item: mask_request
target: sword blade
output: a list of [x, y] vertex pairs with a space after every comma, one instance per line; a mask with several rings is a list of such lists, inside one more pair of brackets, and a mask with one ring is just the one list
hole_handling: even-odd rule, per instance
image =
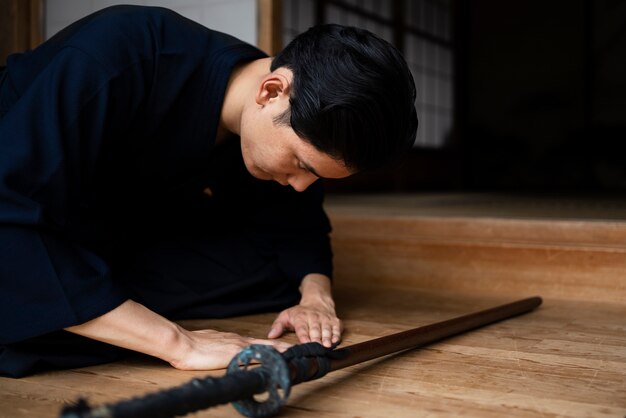
[[532, 297], [447, 320], [359, 343], [341, 349], [335, 350], [340, 358], [331, 360], [330, 371], [333, 371], [387, 355], [433, 343], [452, 336], [456, 335], [506, 319], [528, 312], [541, 305], [542, 301], [541, 297]]

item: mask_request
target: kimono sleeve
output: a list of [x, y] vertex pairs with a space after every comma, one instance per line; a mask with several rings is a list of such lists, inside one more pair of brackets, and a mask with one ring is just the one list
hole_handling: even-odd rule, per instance
[[80, 209], [91, 183], [104, 137], [110, 133], [110, 125], [123, 125], [125, 116], [131, 112], [125, 101], [117, 99], [115, 108], [111, 107], [112, 94], [121, 89], [112, 87], [113, 75], [91, 57], [77, 49], [68, 47], [58, 53], [37, 76], [0, 121], [0, 344], [7, 344], [81, 323], [106, 313], [127, 299], [123, 290], [114, 284], [108, 264], [94, 253], [80, 245]]

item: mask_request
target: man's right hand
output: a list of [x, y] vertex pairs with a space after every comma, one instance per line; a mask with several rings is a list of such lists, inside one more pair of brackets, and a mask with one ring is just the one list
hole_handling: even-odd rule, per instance
[[257, 339], [241, 336], [235, 333], [223, 332], [212, 330], [206, 330], [188, 331], [183, 329], [184, 338], [188, 341], [182, 345], [187, 347], [177, 354], [177, 358], [169, 361], [172, 366], [181, 370], [210, 370], [226, 368], [233, 357], [246, 347], [252, 344], [262, 344], [272, 346], [282, 353], [292, 345], [290, 344], [274, 340]]
[[188, 331], [142, 305], [131, 300], [127, 300], [115, 309], [101, 316], [79, 325], [66, 328], [67, 331], [89, 338], [156, 357], [170, 363], [173, 367], [183, 370], [209, 370], [225, 368], [233, 357], [248, 345], [255, 344], [271, 345], [281, 352], [285, 350], [291, 345], [283, 342], [244, 337], [236, 334], [209, 330]]

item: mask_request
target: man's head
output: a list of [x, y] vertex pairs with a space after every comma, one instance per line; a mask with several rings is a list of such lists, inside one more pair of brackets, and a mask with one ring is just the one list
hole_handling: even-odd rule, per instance
[[280, 124], [290, 126], [299, 137], [307, 141], [318, 150], [342, 162], [353, 172], [376, 168], [395, 160], [408, 151], [414, 143], [418, 124], [414, 103], [416, 95], [414, 81], [404, 59], [396, 48], [366, 30], [336, 25], [321, 25], [310, 29], [297, 37], [272, 60], [271, 70], [275, 71], [283, 67], [288, 69], [294, 74], [290, 92], [290, 106], [275, 120]]
[[[414, 83], [405, 61], [394, 47], [365, 30], [334, 25], [323, 25], [311, 29], [297, 37], [271, 61], [270, 70], [255, 81], [256, 93], [243, 112], [239, 129], [243, 158], [249, 172], [257, 178], [276, 181], [302, 192], [319, 177], [342, 178], [359, 171], [377, 168], [401, 157], [414, 143], [417, 127]], [[266, 60], [260, 60], [252, 65], [262, 69]]]

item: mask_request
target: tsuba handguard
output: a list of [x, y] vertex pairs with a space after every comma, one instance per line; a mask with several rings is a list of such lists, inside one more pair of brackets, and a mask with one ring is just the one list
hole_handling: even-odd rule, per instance
[[269, 417], [277, 414], [283, 405], [285, 404], [290, 393], [291, 384], [288, 365], [282, 355], [271, 346], [256, 344], [248, 347], [243, 350], [230, 361], [226, 373], [230, 373], [242, 370], [247, 370], [251, 363], [261, 363], [251, 370], [263, 374], [267, 380], [266, 386], [269, 397], [261, 403], [252, 397], [231, 403], [238, 412], [247, 417], [260, 418]]
[[[246, 399], [238, 401], [232, 403], [236, 410], [245, 416], [253, 418], [269, 417], [275, 415], [286, 402], [289, 395], [291, 386], [303, 382], [317, 379], [327, 374], [331, 367], [331, 360], [345, 357], [349, 353], [344, 350], [334, 350], [338, 343], [328, 348], [316, 342], [312, 342], [293, 346], [281, 354], [269, 345], [252, 345], [244, 349], [232, 359], [228, 367], [227, 373], [243, 370], [261, 374], [265, 382], [266, 390], [269, 394], [268, 399], [263, 402], [259, 402], [252, 396]], [[248, 370], [251, 362], [261, 363], [258, 367]], [[282, 395], [278, 390], [282, 390]]]

